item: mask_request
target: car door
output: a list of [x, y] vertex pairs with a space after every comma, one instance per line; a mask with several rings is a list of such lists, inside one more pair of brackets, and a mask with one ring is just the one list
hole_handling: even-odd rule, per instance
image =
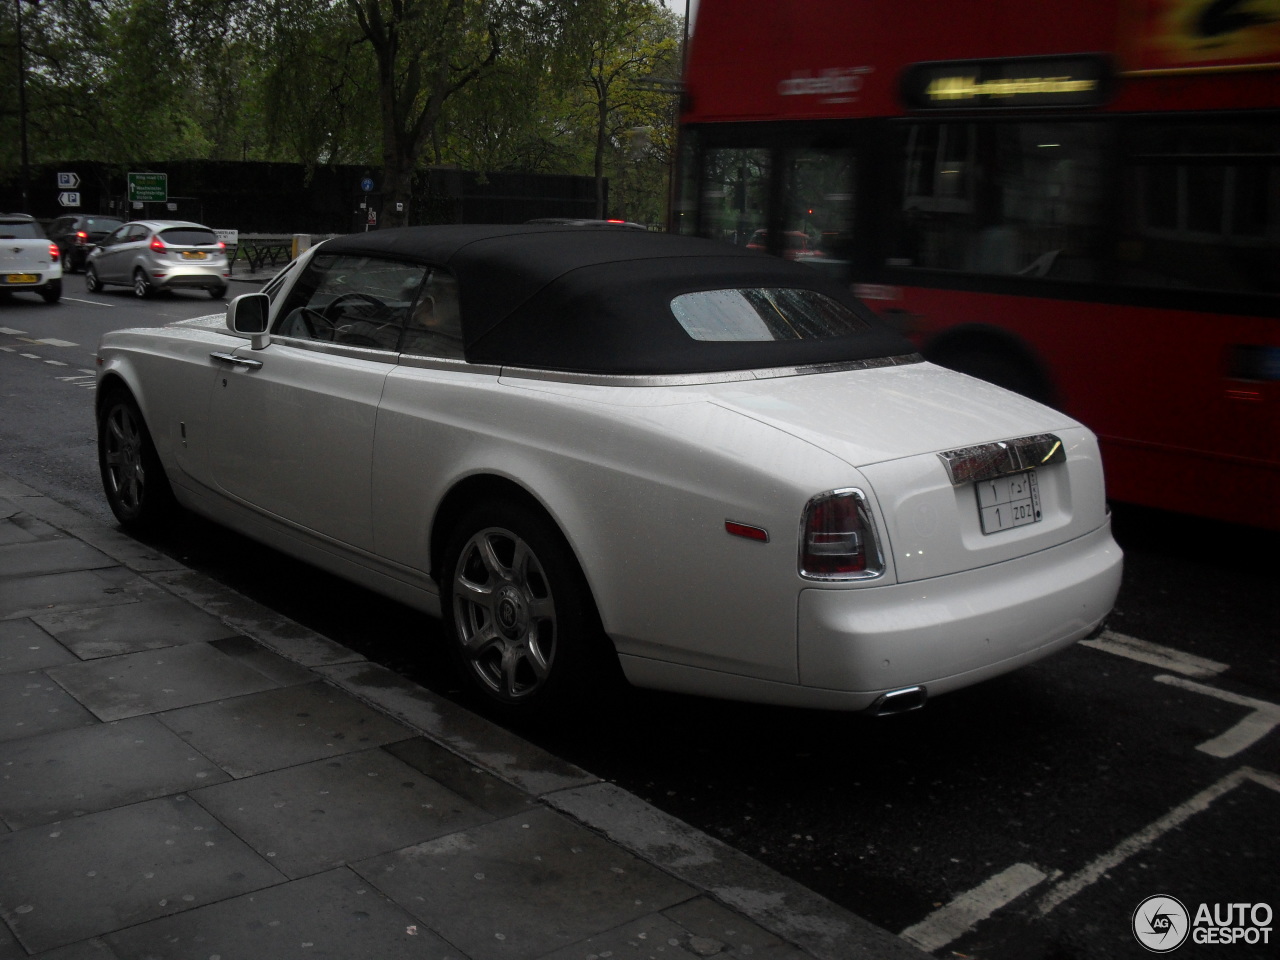
[[121, 275], [123, 271], [127, 280], [127, 262], [130, 236], [135, 229], [144, 230], [131, 224], [125, 224], [114, 231], [100, 243], [100, 249], [92, 264], [99, 280], [106, 282], [121, 282]]
[[378, 408], [388, 374], [395, 368], [400, 334], [425, 272], [421, 266], [360, 256], [315, 255], [277, 309], [269, 345], [258, 351], [247, 345], [214, 358], [224, 371], [214, 382], [210, 406], [210, 471], [216, 486], [228, 496], [298, 529], [363, 550], [372, 550], [371, 477], [373, 444]]

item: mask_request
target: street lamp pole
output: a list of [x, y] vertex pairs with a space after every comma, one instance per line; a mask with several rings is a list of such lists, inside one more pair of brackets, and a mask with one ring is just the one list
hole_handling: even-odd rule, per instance
[[14, 0], [17, 48], [21, 166], [21, 176], [20, 183], [22, 207], [22, 212], [29, 212], [29, 161], [27, 127], [27, 114], [25, 84], [25, 68], [24, 45], [22, 31], [21, 0]]

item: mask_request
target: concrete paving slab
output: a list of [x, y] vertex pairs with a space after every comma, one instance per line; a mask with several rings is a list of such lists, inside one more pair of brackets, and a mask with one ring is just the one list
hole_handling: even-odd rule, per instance
[[0, 577], [14, 578], [97, 569], [114, 566], [116, 562], [99, 551], [79, 540], [65, 537], [60, 539], [38, 540], [28, 543], [19, 543], [0, 546]]
[[28, 960], [27, 953], [4, 925], [0, 923], [0, 960]]
[[198, 960], [214, 957], [241, 960], [465, 960], [460, 952], [416, 923], [415, 919], [350, 870], [338, 869], [147, 923], [106, 937], [115, 957], [154, 960]]
[[446, 749], [441, 745], [423, 737], [416, 737], [412, 739], [390, 744], [382, 749], [445, 786], [474, 805], [496, 817], [504, 817], [530, 808], [535, 802], [531, 796]]
[[693, 890], [584, 828], [544, 807], [353, 865], [354, 869], [422, 922], [476, 960], [531, 960], [694, 897]]
[[315, 673], [309, 669], [286, 659], [273, 652], [252, 639], [241, 636], [233, 636], [228, 638], [212, 641], [210, 646], [248, 666], [282, 686], [312, 683], [317, 679]]
[[156, 582], [164, 584], [172, 593], [236, 628], [238, 632], [251, 637], [288, 659], [307, 666], [364, 661], [364, 657], [337, 643], [193, 571], [184, 570], [170, 573], [163, 572], [153, 575]]
[[109, 568], [101, 570], [84, 571], [0, 580], [0, 619], [11, 619], [55, 612], [133, 603], [164, 596], [155, 586], [122, 568]]
[[0, 675], [12, 672], [21, 672], [69, 663], [78, 662], [74, 655], [29, 619], [0, 621]]
[[229, 776], [152, 717], [140, 718], [58, 732], [0, 744], [0, 818], [16, 830], [164, 796], [227, 780]]
[[42, 538], [9, 518], [3, 518], [0, 522], [0, 545], [7, 545], [23, 543], [31, 543]]
[[663, 916], [688, 932], [688, 936], [680, 941], [683, 947], [696, 955], [707, 956], [699, 950], [719, 950], [711, 956], [749, 957], [753, 960], [808, 960], [807, 955], [744, 917], [705, 896], [701, 896], [663, 911]]
[[279, 883], [282, 876], [202, 808], [184, 796], [153, 800], [64, 822], [0, 836], [0, 913], [27, 951], [35, 954]]
[[126, 607], [114, 606], [40, 615], [31, 619], [84, 660], [88, 660], [185, 644], [212, 641], [234, 636], [237, 632], [217, 619], [192, 608], [190, 604], [177, 599], [164, 599], [136, 603]]
[[598, 782], [598, 778], [576, 766], [555, 756], [484, 718], [399, 676], [392, 671], [377, 664], [363, 662], [317, 667], [316, 671], [361, 699], [396, 717], [461, 754], [471, 757], [475, 763], [532, 794], [539, 795]]
[[136, 958], [121, 957], [102, 940], [97, 938], [93, 938], [40, 954], [31, 960], [136, 960]]
[[205, 644], [197, 644], [131, 654], [50, 669], [48, 674], [105, 722], [256, 693], [278, 685], [249, 666]]
[[323, 682], [308, 685], [285, 687], [258, 694], [173, 711], [160, 717], [163, 723], [237, 779], [329, 757], [333, 757], [402, 740], [412, 735], [405, 727]]
[[97, 724], [97, 719], [42, 671], [35, 670], [19, 673], [0, 674], [0, 743], [52, 732]]
[[193, 792], [191, 796], [290, 878], [312, 875], [352, 861], [370, 858], [492, 820], [492, 816], [378, 748], [218, 785]]

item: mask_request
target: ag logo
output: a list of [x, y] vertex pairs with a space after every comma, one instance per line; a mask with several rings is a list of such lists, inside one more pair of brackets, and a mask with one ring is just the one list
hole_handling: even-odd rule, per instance
[[1132, 917], [1133, 934], [1141, 946], [1154, 953], [1168, 953], [1180, 947], [1188, 938], [1190, 917], [1184, 905], [1178, 899], [1165, 895], [1150, 896], [1140, 903]]

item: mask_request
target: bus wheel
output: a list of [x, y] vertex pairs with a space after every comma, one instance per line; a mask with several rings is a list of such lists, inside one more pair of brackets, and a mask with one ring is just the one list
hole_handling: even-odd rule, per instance
[[925, 353], [926, 359], [945, 367], [975, 377], [1020, 394], [1041, 403], [1053, 405], [1052, 392], [1044, 376], [1036, 367], [1034, 361], [1002, 346], [977, 344], [956, 344]]

